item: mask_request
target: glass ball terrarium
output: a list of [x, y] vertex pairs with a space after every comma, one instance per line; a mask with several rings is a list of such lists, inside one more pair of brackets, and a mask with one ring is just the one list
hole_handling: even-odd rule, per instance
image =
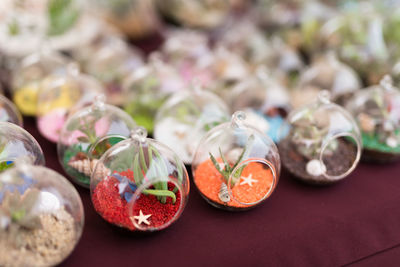
[[33, 116], [37, 115], [37, 98], [41, 83], [45, 78], [52, 73], [58, 74], [65, 73], [66, 69], [65, 67], [69, 61], [67, 58], [56, 52], [53, 52], [47, 49], [43, 49], [39, 52], [31, 55], [24, 58], [13, 73], [12, 88], [13, 100], [16, 105], [23, 115]]
[[351, 112], [358, 122], [362, 134], [363, 146], [363, 159], [378, 162], [388, 162], [396, 160], [400, 158], [400, 91], [392, 85], [392, 81], [390, 76], [385, 76], [381, 81], [379, 85], [373, 86], [357, 92], [347, 103], [346, 108]]
[[0, 96], [0, 122], [10, 122], [20, 126], [22, 126], [22, 117], [20, 113], [13, 103], [10, 101], [5, 97], [1, 95]]
[[46, 77], [41, 84], [37, 99], [38, 108], [37, 109], [37, 125], [40, 132], [45, 138], [53, 142], [58, 142], [60, 132], [68, 116], [77, 110], [93, 102], [96, 96], [103, 94], [105, 90], [97, 80], [90, 76], [80, 73], [77, 65], [72, 63], [67, 68], [66, 73], [60, 74], [52, 74]]
[[174, 94], [167, 100], [157, 113], [155, 122], [154, 135], [155, 139], [174, 149], [174, 150], [184, 162], [186, 164], [190, 164], [196, 148], [202, 137], [205, 133], [215, 126], [228, 120], [229, 118], [229, 112], [227, 106], [222, 100], [212, 93], [204, 90], [195, 85], [193, 90], [185, 90]]
[[66, 173], [71, 177], [73, 181], [85, 187], [89, 187], [90, 183], [90, 176], [94, 166], [103, 153], [117, 143], [129, 137], [130, 131], [136, 124], [130, 116], [122, 110], [118, 108], [104, 103], [104, 95], [100, 95], [91, 106], [81, 109], [76, 112], [68, 118], [61, 131], [57, 147], [59, 160]]
[[44, 165], [45, 161], [42, 149], [36, 140], [27, 131], [20, 127], [14, 124], [7, 122], [0, 122], [0, 172], [13, 166], [15, 161], [19, 159], [26, 160], [35, 165]]
[[81, 200], [76, 190], [63, 176], [45, 167], [28, 165], [18, 162], [15, 167], [0, 174], [0, 266], [7, 266], [54, 266], [66, 259], [76, 246], [80, 238], [84, 223], [84, 213]]
[[196, 151], [192, 165], [192, 170], [194, 182], [201, 195], [212, 205], [223, 209], [235, 211], [244, 210], [254, 207], [258, 205], [271, 196], [277, 185], [280, 172], [280, 160], [278, 151], [276, 146], [268, 136], [249, 125], [245, 124], [246, 114], [238, 110], [233, 116], [231, 122], [224, 123], [214, 128], [205, 135], [201, 141]]
[[183, 89], [184, 87], [184, 83], [177, 71], [175, 69], [161, 61], [161, 60], [157, 54], [151, 54], [149, 63], [136, 69], [125, 81], [123, 85], [123, 90], [130, 99], [125, 106], [125, 111], [131, 115], [138, 124], [146, 128], [149, 132], [153, 132], [154, 122], [155, 116], [158, 110], [166, 100], [168, 96]]
[[290, 125], [290, 129], [285, 137], [280, 141], [279, 146], [280, 153], [283, 166], [295, 177], [308, 183], [320, 185], [333, 183], [341, 180], [348, 176], [356, 167], [360, 159], [362, 146], [360, 132], [356, 122], [348, 112], [339, 106], [330, 102], [330, 96], [329, 92], [324, 90], [318, 96], [318, 100], [301, 108], [295, 110], [290, 113], [287, 120]]
[[91, 177], [91, 192], [92, 202], [97, 212], [107, 221], [112, 224], [131, 231], [157, 231], [168, 227], [180, 217], [188, 199], [189, 191], [189, 181], [187, 172], [183, 163], [173, 151], [164, 145], [152, 139], [146, 137], [146, 130], [140, 126], [132, 131], [131, 138], [121, 142], [106, 152], [97, 163]]
[[232, 88], [232, 91], [230, 95], [230, 106], [232, 111], [243, 110], [246, 114], [246, 123], [251, 125], [268, 135], [274, 142], [278, 142], [285, 123], [285, 118], [290, 109], [290, 101], [288, 90], [263, 67], [258, 67], [256, 73], [256, 74], [240, 82]]

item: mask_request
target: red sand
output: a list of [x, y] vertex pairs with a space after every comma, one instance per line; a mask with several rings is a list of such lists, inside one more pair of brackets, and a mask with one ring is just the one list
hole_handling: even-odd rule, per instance
[[[128, 229], [133, 231], [136, 230], [129, 216], [128, 203], [123, 197], [121, 197], [118, 191], [118, 186], [119, 182], [115, 177], [109, 176], [98, 184], [93, 193], [92, 200], [94, 207], [99, 214], [107, 221], [111, 223]], [[172, 219], [179, 210], [181, 199], [181, 195], [179, 191], [176, 194], [176, 201], [173, 205], [171, 198], [167, 197], [167, 203], [163, 204], [157, 200], [156, 196], [141, 194], [133, 208], [133, 215], [138, 215], [141, 209], [144, 215], [150, 214], [153, 215], [147, 219], [150, 223], [149, 227], [160, 227]], [[133, 181], [134, 180], [132, 171], [120, 172], [120, 174], [127, 177]], [[176, 186], [169, 182], [168, 186], [170, 190]]]

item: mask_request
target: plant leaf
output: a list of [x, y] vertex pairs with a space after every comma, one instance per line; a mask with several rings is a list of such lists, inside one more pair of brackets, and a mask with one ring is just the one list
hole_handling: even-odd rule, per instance
[[137, 153], [134, 158], [134, 162], [133, 166], [134, 172], [134, 176], [136, 184], [139, 185], [142, 183], [143, 179], [144, 178], [140, 168], [139, 160], [139, 156]]
[[177, 202], [176, 201], [176, 195], [172, 191], [166, 190], [162, 190], [146, 189], [147, 190], [143, 190], [144, 195], [145, 194], [149, 194], [165, 198], [167, 197], [171, 197], [173, 199], [173, 203]]
[[143, 148], [141, 144], [139, 144], [139, 153], [141, 165], [142, 171], [143, 169], [144, 174], [146, 174], [148, 170], [144, 154]]

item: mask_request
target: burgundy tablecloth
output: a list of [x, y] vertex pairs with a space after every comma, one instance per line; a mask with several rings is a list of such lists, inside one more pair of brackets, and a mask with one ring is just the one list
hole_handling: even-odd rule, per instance
[[[259, 207], [249, 211], [238, 213], [225, 212], [212, 207], [204, 201], [192, 183], [189, 202], [181, 218], [169, 228], [161, 232], [145, 235], [133, 235], [109, 225], [95, 212], [91, 204], [89, 191], [77, 186], [85, 208], [86, 221], [82, 237], [75, 250], [62, 266], [225, 266], [336, 266], [350, 264], [356, 266], [378, 266], [380, 262], [386, 265], [400, 266], [400, 246], [400, 226], [400, 163], [385, 165], [375, 165], [361, 164], [351, 176], [336, 185], [325, 187], [313, 187], [294, 181], [288, 173], [283, 173], [275, 193]], [[48, 167], [63, 173], [57, 159], [56, 145], [47, 141], [38, 134], [33, 119], [25, 119], [25, 126], [39, 142], [44, 150]]]

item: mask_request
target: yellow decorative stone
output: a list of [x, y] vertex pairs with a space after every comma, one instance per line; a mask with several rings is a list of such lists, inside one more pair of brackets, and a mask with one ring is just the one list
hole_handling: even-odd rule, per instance
[[16, 90], [13, 97], [13, 100], [16, 105], [23, 115], [34, 116], [37, 114], [37, 102], [38, 92], [39, 88], [37, 83], [33, 83], [26, 85], [26, 86]]

